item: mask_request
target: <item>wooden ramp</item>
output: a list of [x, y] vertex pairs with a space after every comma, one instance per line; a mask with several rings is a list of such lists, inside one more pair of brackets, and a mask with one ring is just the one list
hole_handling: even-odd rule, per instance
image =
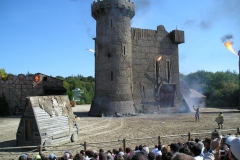
[[77, 141], [78, 137], [78, 127], [76, 123], [74, 114], [73, 114], [70, 102], [67, 95], [56, 95], [54, 96], [41, 96], [27, 97], [27, 103], [25, 107], [23, 115], [22, 115], [16, 136], [17, 140], [17, 146], [26, 146], [45, 145], [49, 145], [62, 143], [72, 141], [72, 142]]

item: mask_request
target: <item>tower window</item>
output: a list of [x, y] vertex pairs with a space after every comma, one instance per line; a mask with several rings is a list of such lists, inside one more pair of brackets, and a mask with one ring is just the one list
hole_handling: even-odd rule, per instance
[[144, 85], [143, 87], [143, 94], [144, 98], [146, 98], [145, 89]]
[[126, 55], [126, 50], [124, 45], [123, 51], [123, 55]]
[[159, 71], [159, 61], [156, 60], [155, 66], [156, 78], [156, 84], [158, 85]]
[[168, 59], [167, 64], [167, 80], [169, 84], [170, 82], [170, 61]]
[[113, 71], [111, 71], [111, 81], [113, 81]]
[[112, 27], [112, 18], [111, 20], [111, 29]]

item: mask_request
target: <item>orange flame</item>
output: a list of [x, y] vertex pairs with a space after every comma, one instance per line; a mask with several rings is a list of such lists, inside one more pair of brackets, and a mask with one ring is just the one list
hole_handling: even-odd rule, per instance
[[162, 59], [162, 56], [161, 56], [156, 60], [159, 61]]
[[235, 51], [233, 50], [232, 46], [233, 42], [229, 41], [224, 43], [225, 47], [227, 47], [229, 50], [231, 52], [236, 55], [237, 55]]

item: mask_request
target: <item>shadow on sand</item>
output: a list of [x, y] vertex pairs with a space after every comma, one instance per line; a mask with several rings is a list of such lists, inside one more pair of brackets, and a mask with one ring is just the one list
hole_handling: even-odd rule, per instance
[[88, 115], [88, 111], [84, 111], [80, 112], [73, 112], [75, 116], [76, 115], [78, 117], [90, 117]]
[[[200, 114], [213, 114], [214, 113], [219, 114], [221, 112], [217, 111], [211, 111], [207, 112], [200, 112]], [[240, 113], [240, 111], [236, 110], [237, 111], [223, 111], [223, 115], [225, 113]]]
[[[16, 140], [7, 140], [9, 141], [0, 142], [0, 152], [9, 152], [7, 153], [11, 152], [15, 153], [20, 152], [27, 152], [25, 153], [33, 151], [37, 151], [37, 145], [36, 148], [19, 148], [11, 149], [8, 147], [19, 147], [17, 146], [16, 145]], [[7, 149], [4, 149], [5, 148]]]

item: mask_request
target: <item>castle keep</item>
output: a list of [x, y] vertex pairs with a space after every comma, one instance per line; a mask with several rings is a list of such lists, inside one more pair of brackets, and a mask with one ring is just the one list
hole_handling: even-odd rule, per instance
[[184, 32], [179, 30], [174, 30], [168, 33], [162, 25], [157, 26], [157, 30], [142, 29], [136, 28], [131, 28], [131, 20], [135, 14], [135, 8], [134, 3], [129, 0], [99, 0], [96, 2], [94, 1], [91, 7], [92, 16], [96, 21], [96, 25], [95, 52], [95, 93], [89, 114], [92, 116], [100, 116], [103, 112], [112, 115], [116, 113], [157, 112], [170, 112], [189, 111], [189, 108], [180, 91], [179, 74], [178, 44], [184, 43]]

